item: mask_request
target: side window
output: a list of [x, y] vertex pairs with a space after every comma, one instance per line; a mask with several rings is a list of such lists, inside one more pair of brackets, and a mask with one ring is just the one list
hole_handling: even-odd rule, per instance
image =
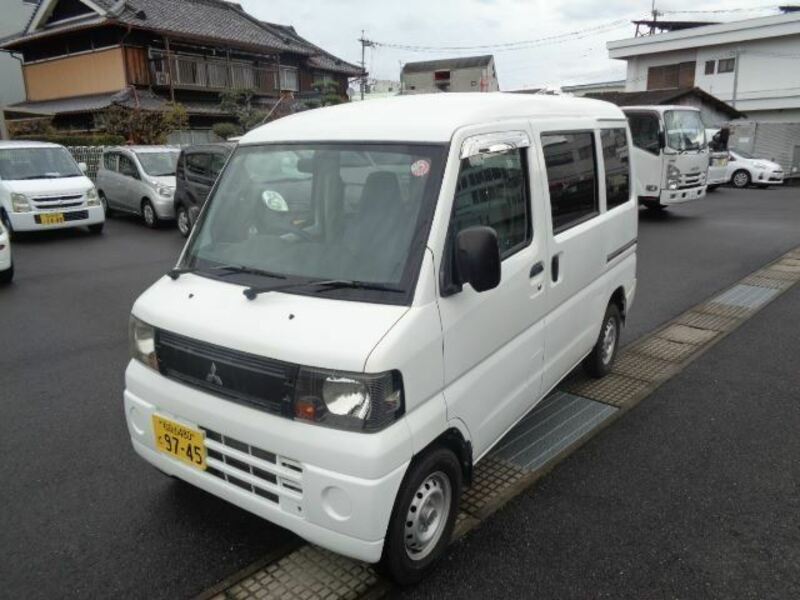
[[223, 154], [213, 154], [211, 158], [210, 173], [212, 178], [216, 179], [224, 166], [226, 162], [227, 155]]
[[107, 153], [103, 155], [104, 169], [111, 171], [116, 171], [117, 167], [116, 160], [117, 162], [117, 155], [114, 153]]
[[205, 153], [194, 153], [186, 155], [186, 170], [188, 179], [195, 181], [209, 178], [211, 176], [210, 165], [210, 155]]
[[497, 233], [501, 257], [505, 258], [530, 243], [532, 236], [531, 206], [529, 201], [524, 150], [515, 149], [496, 153], [475, 156], [462, 160], [454, 202], [453, 223], [453, 235], [466, 228], [479, 225], [493, 227]]
[[657, 117], [651, 114], [628, 114], [628, 120], [634, 145], [639, 148], [657, 155], [660, 153], [660, 146], [659, 125]]
[[574, 133], [555, 133], [542, 135], [542, 143], [547, 172], [554, 233], [558, 233], [578, 224], [599, 213], [599, 206], [597, 190], [597, 163], [595, 155], [594, 134], [590, 132], [576, 132]]
[[621, 128], [615, 129], [605, 129], [601, 131], [601, 139], [606, 179], [605, 184], [607, 205], [608, 209], [621, 205], [630, 199], [630, 178], [629, 153], [627, 141], [626, 130]]
[[121, 174], [130, 177], [134, 178], [138, 178], [138, 170], [136, 166], [132, 160], [128, 157], [123, 155], [119, 155], [119, 164], [118, 169]]

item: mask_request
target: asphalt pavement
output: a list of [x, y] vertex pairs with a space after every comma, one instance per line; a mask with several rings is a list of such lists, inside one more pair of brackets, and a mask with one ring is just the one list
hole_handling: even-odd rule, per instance
[[[12, 286], [0, 290], [0, 434], [0, 507], [0, 577], [5, 595], [24, 597], [110, 597], [181, 598], [191, 596], [294, 539], [289, 533], [210, 496], [165, 477], [138, 459], [130, 448], [122, 411], [123, 372], [127, 361], [127, 317], [135, 297], [174, 264], [184, 241], [174, 229], [149, 231], [134, 219], [112, 219], [101, 237], [78, 231], [51, 232], [15, 242], [16, 280]], [[659, 435], [639, 423], [655, 399], [676, 384], [672, 382], [559, 469], [529, 496], [519, 500], [452, 552], [442, 571], [413, 593], [445, 595], [445, 583], [465, 593], [493, 580], [497, 589], [559, 591], [561, 596], [627, 595], [627, 589], [591, 574], [616, 568], [635, 573], [637, 563], [612, 561], [624, 549], [633, 557], [657, 551], [649, 536], [678, 531], [663, 524], [656, 500], [677, 494], [685, 506], [692, 499], [697, 522], [715, 523], [726, 507], [700, 501], [711, 489], [681, 474], [683, 485], [665, 488], [663, 473], [702, 474], [705, 456], [690, 453], [728, 435], [728, 424], [715, 429], [709, 415], [698, 432], [676, 402], [656, 401], [674, 411], [673, 421], [660, 422]], [[633, 340], [800, 243], [800, 191], [789, 188], [764, 190], [720, 190], [703, 200], [654, 215], [643, 212], [640, 220], [639, 287], [624, 340]], [[749, 497], [759, 497], [759, 486], [778, 490], [784, 477], [796, 487], [797, 474], [776, 449], [776, 468], [738, 473]], [[719, 403], [718, 394], [696, 401], [702, 385], [726, 385], [713, 367], [686, 384], [687, 404], [698, 409]], [[620, 512], [620, 498], [612, 494], [595, 500], [594, 489], [605, 480], [646, 504]], [[753, 526], [742, 529], [743, 535], [781, 533], [757, 515], [748, 514]], [[792, 421], [763, 421], [759, 431], [776, 441]], [[563, 478], [579, 492], [538, 499]], [[798, 384], [789, 373], [776, 371], [770, 375], [781, 380], [767, 391], [774, 397], [784, 385]], [[751, 414], [730, 426], [737, 435], [759, 423]], [[591, 449], [611, 436], [623, 436], [607, 453]], [[551, 531], [542, 534], [542, 506], [526, 507], [528, 502], [544, 502]], [[679, 551], [657, 554], [666, 566], [681, 559]], [[716, 355], [715, 349], [680, 377], [684, 378]], [[642, 456], [635, 443], [660, 450], [656, 455]], [[705, 473], [710, 481], [725, 477], [726, 471]], [[636, 589], [636, 576], [616, 580]], [[581, 472], [574, 472], [576, 462], [592, 460]], [[549, 557], [541, 570], [533, 568], [543, 555]], [[747, 368], [737, 364], [739, 377], [747, 378]], [[509, 588], [514, 580], [527, 583], [525, 588]], [[517, 522], [507, 522], [512, 510], [518, 510]], [[632, 472], [619, 471], [622, 463], [631, 463]], [[515, 551], [498, 550], [497, 539]], [[500, 568], [503, 562], [516, 568], [510, 572]], [[461, 563], [472, 568], [453, 571]], [[764, 317], [747, 324], [748, 331]], [[726, 404], [730, 417], [739, 415]], [[534, 557], [525, 548], [538, 548]]]

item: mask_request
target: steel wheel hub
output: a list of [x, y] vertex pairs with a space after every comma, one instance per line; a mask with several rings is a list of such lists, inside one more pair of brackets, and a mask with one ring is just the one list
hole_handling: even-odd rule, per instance
[[747, 176], [746, 175], [742, 173], [738, 173], [735, 177], [735, 181], [734, 182], [737, 186], [741, 187], [745, 185], [747, 180]]
[[185, 210], [181, 210], [178, 214], [178, 226], [181, 232], [185, 234], [189, 232], [189, 224], [188, 215]]
[[150, 205], [146, 205], [144, 208], [144, 217], [147, 224], [150, 225], [154, 222], [154, 215], [152, 207]]
[[405, 523], [405, 544], [407, 555], [414, 560], [420, 560], [426, 557], [436, 546], [442, 536], [449, 516], [452, 494], [452, 490], [449, 478], [443, 472], [437, 471], [426, 478], [414, 494], [407, 513]]
[[617, 337], [617, 329], [616, 322], [613, 318], [609, 318], [606, 323], [603, 331], [602, 352], [601, 359], [602, 357], [603, 364], [608, 365], [613, 358]]

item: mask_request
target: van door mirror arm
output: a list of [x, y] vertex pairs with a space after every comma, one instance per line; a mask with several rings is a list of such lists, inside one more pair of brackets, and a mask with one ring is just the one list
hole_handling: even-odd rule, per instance
[[458, 283], [463, 284], [469, 283], [475, 291], [481, 293], [495, 288], [499, 285], [501, 278], [501, 260], [497, 235], [493, 228], [484, 226], [473, 226], [458, 232], [454, 246], [456, 272]]

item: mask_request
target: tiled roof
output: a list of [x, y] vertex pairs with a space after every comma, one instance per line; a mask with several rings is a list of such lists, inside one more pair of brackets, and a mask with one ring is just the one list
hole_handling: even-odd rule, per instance
[[447, 59], [441, 59], [406, 63], [403, 67], [402, 72], [407, 73], [426, 72], [431, 71], [448, 69], [452, 70], [457, 69], [478, 67], [489, 65], [493, 58], [493, 55], [482, 55], [480, 56], [472, 56]]
[[301, 44], [308, 48], [312, 52], [312, 56], [308, 60], [310, 66], [317, 69], [340, 73], [353, 77], [360, 76], [362, 72], [360, 67], [345, 61], [333, 55], [299, 35], [293, 26], [287, 25], [283, 25], [261, 21], [261, 23], [264, 27], [280, 32], [284, 35], [291, 37], [296, 43]]

